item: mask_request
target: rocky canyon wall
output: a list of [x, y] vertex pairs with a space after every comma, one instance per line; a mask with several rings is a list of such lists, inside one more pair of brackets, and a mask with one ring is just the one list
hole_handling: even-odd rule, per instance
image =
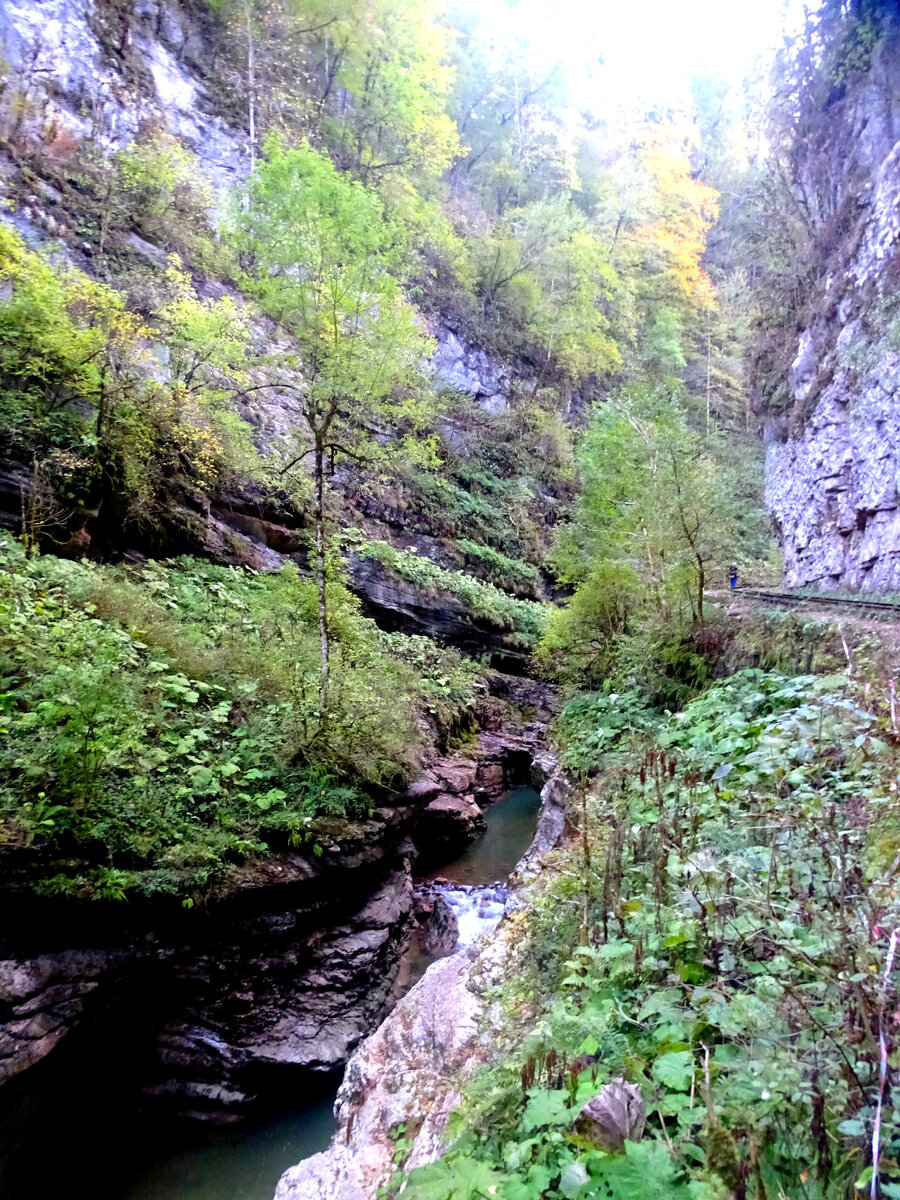
[[799, 145], [798, 186], [816, 233], [809, 271], [816, 281], [812, 289], [783, 320], [794, 339], [794, 355], [780, 399], [762, 395], [764, 434], [767, 445], [767, 501], [781, 538], [787, 585], [883, 591], [900, 588], [900, 310], [897, 297], [900, 274], [900, 28], [891, 17], [863, 75], [852, 82], [834, 86], [815, 116], [813, 135]]
[[[222, 77], [239, 91], [243, 84], [202, 6], [170, 0], [143, 0], [123, 5], [104, 0], [0, 0], [0, 124], [11, 127], [0, 140], [0, 190], [10, 201], [0, 212], [0, 221], [13, 225], [29, 246], [42, 247], [86, 273], [106, 278], [98, 249], [79, 226], [77, 176], [84, 163], [113, 155], [148, 130], [164, 130], [195, 156], [203, 178], [210, 185], [212, 225], [216, 225], [251, 166], [246, 101], [223, 104]], [[289, 502], [263, 498], [258, 488], [239, 480], [213, 502], [173, 496], [160, 528], [149, 533], [122, 526], [121, 514], [92, 512], [68, 543], [58, 542], [53, 552], [109, 558], [137, 552], [160, 558], [186, 552], [264, 570], [276, 569], [289, 558], [305, 566], [309, 517]], [[477, 420], [502, 420], [515, 391], [532, 387], [530, 378], [468, 342], [442, 313], [427, 319], [435, 344], [429, 370], [437, 389], [471, 399], [471, 415]], [[251, 426], [259, 449], [268, 454], [303, 422], [292, 394], [271, 392], [242, 405], [241, 415]], [[30, 464], [0, 455], [0, 528], [17, 528], [24, 498], [32, 490]], [[167, 250], [130, 231], [116, 249], [144, 270], [163, 271], [167, 262]], [[392, 510], [386, 500], [364, 518], [376, 536], [406, 536], [414, 516]], [[438, 431], [447, 449], [462, 459], [469, 455], [469, 420], [446, 417]], [[205, 299], [231, 295], [240, 306], [245, 302], [232, 281], [196, 276], [193, 283]], [[282, 335], [256, 313], [251, 326], [260, 347]], [[336, 491], [347, 490], [347, 480], [339, 470], [332, 481]], [[75, 180], [64, 195], [60, 179]], [[22, 163], [27, 163], [27, 187], [23, 184]], [[353, 511], [348, 523], [358, 523], [361, 514]], [[420, 631], [431, 632], [427, 618]]]

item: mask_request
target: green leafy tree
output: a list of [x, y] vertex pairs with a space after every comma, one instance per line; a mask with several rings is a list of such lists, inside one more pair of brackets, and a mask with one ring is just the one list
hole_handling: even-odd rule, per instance
[[597, 405], [580, 451], [583, 492], [570, 525], [561, 532], [555, 554], [564, 578], [578, 586], [572, 604], [553, 623], [544, 652], [574, 647], [587, 664], [598, 660], [604, 643], [626, 628], [643, 595], [668, 619], [685, 617], [703, 627], [703, 595], [714, 567], [724, 573], [731, 560], [758, 557], [767, 543], [755, 467], [732, 453], [728, 443], [702, 437], [688, 426], [683, 393], [634, 384], [606, 403]]
[[522, 33], [513, 10], [498, 9], [490, 16], [456, 14], [457, 37], [454, 86], [451, 104], [466, 151], [452, 170], [452, 180], [457, 187], [463, 183], [479, 196], [486, 211], [502, 218], [508, 207], [522, 206], [568, 191], [577, 185], [574, 142], [562, 114], [566, 107], [565, 74], [558, 63], [546, 61], [539, 47], [532, 45]]
[[315, 498], [315, 568], [318, 588], [322, 680], [327, 684], [329, 651], [326, 575], [325, 492], [327, 465], [338, 454], [365, 461], [382, 452], [382, 445], [417, 428], [426, 408], [418, 367], [431, 342], [403, 294], [395, 272], [402, 257], [400, 233], [386, 222], [381, 201], [374, 193], [337, 171], [330, 160], [306, 144], [290, 150], [273, 140], [249, 184], [246, 211], [238, 218], [237, 240], [249, 262], [246, 282], [266, 311], [293, 337], [296, 348], [277, 355], [270, 362], [269, 382], [297, 394], [305, 426], [300, 435], [306, 442], [289, 467], [312, 454]]
[[427, 188], [432, 187], [460, 150], [458, 134], [446, 107], [453, 74], [450, 62], [450, 35], [441, 22], [437, 5], [419, 0], [353, 0], [339, 5], [333, 0], [217, 0], [216, 7], [230, 33], [232, 52], [247, 80], [247, 116], [253, 162], [259, 134], [279, 128], [301, 133], [327, 148], [338, 164], [373, 186], [391, 178], [413, 179]]
[[[0, 416], [10, 435], [40, 454], [58, 445], [86, 447], [102, 438], [114, 399], [134, 384], [134, 357], [144, 331], [142, 322], [127, 310], [123, 296], [75, 269], [58, 269], [42, 255], [28, 249], [15, 231], [0, 225], [0, 282], [8, 291], [0, 307], [0, 388], [3, 394]], [[85, 408], [96, 411], [93, 422], [85, 418]]]

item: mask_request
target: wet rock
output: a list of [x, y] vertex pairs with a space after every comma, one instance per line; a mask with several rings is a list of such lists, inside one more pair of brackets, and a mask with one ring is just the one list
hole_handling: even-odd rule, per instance
[[617, 1078], [602, 1088], [599, 1094], [583, 1107], [576, 1122], [576, 1131], [602, 1150], [612, 1153], [623, 1152], [625, 1141], [640, 1141], [646, 1121], [646, 1107], [639, 1086], [625, 1082], [622, 1078]]
[[453, 794], [460, 794], [470, 792], [474, 786], [477, 768], [475, 762], [469, 759], [456, 758], [449, 760], [444, 760], [435, 765], [434, 769], [442, 791]]
[[472, 795], [441, 794], [429, 803], [419, 818], [417, 842], [432, 858], [451, 857], [484, 831], [485, 825], [482, 810], [476, 803]]
[[474, 959], [464, 952], [434, 963], [413, 990], [400, 1001], [391, 1016], [350, 1060], [335, 1106], [341, 1130], [329, 1150], [308, 1159], [285, 1172], [278, 1184], [275, 1200], [372, 1200], [392, 1169], [396, 1144], [389, 1135], [398, 1124], [406, 1123], [417, 1131], [408, 1166], [412, 1168], [434, 1160], [443, 1148], [447, 1120], [460, 1095], [450, 1080], [455, 1072], [473, 1069], [485, 1056], [477, 1040], [481, 1001], [467, 987]]
[[546, 774], [546, 782], [541, 791], [542, 802], [535, 835], [531, 845], [517, 867], [517, 878], [520, 885], [528, 883], [541, 871], [543, 858], [559, 841], [564, 831], [566, 818], [566, 806], [573, 789], [564, 773], [558, 768], [552, 754], [546, 752], [541, 758], [540, 767]]
[[[195, 955], [191, 965], [195, 994], [176, 1019], [163, 1028], [158, 1038], [159, 1058], [169, 1067], [163, 1090], [177, 1109], [196, 1116], [202, 1095], [196, 1084], [244, 1093], [244, 1104], [253, 1098], [252, 1072], [268, 1065], [287, 1064], [321, 1070], [341, 1064], [383, 1015], [411, 927], [412, 885], [408, 869], [395, 870], [348, 921], [328, 927], [305, 931], [292, 913], [264, 915], [243, 930], [244, 937]], [[252, 993], [252, 1006], [238, 998]]]
[[[107, 1013], [133, 1009], [135, 1043], [156, 1025], [156, 1032], [143, 1046], [145, 1091], [155, 1104], [175, 1113], [212, 1120], [240, 1115], [256, 1097], [258, 1071], [284, 1064], [322, 1070], [344, 1062], [354, 1047], [383, 1017], [412, 925], [411, 843], [403, 839], [398, 848], [406, 853], [392, 870], [385, 859], [385, 828], [367, 821], [358, 836], [382, 839], [382, 846], [354, 849], [355, 830], [349, 829], [342, 866], [270, 861], [235, 894], [210, 902], [200, 921], [187, 917], [152, 931], [127, 927], [94, 948], [62, 948], [50, 953], [29, 955], [24, 948], [0, 961], [0, 1084], [36, 1064], [74, 1031], [102, 1038]], [[59, 928], [28, 935], [46, 943], [65, 936]], [[82, 923], [71, 913], [74, 937]]]
[[51, 1051], [81, 1018], [101, 980], [125, 958], [124, 953], [111, 954], [103, 950], [78, 950], [44, 955], [25, 961], [10, 959], [0, 962], [0, 1084], [33, 1065]]
[[401, 798], [410, 800], [425, 801], [433, 799], [441, 790], [441, 784], [434, 772], [426, 772], [407, 789]]
[[[436, 905], [438, 886], [449, 906], [458, 895], [460, 911], [471, 910], [474, 943], [432, 965], [381, 1026], [352, 1056], [335, 1105], [339, 1128], [330, 1148], [287, 1170], [279, 1182], [275, 1200], [372, 1200], [393, 1173], [396, 1144], [390, 1135], [399, 1123], [405, 1124], [413, 1145], [405, 1165], [411, 1169], [434, 1161], [446, 1147], [446, 1126], [468, 1072], [497, 1054], [497, 1044], [490, 1032], [481, 1033], [485, 999], [513, 967], [519, 941], [503, 935], [504, 925], [494, 937], [477, 941], [483, 921], [500, 919], [509, 898], [506, 888], [476, 889], [435, 881], [428, 892]], [[558, 783], [548, 792], [548, 802], [560, 803], [564, 788]]]
[[0, 529], [18, 529], [21, 518], [23, 499], [31, 496], [32, 474], [23, 466], [13, 464], [0, 467]]
[[438, 895], [432, 901], [430, 915], [421, 932], [421, 947], [426, 954], [443, 955], [451, 953], [456, 946], [459, 934], [459, 928], [456, 916], [448, 903], [442, 896]]
[[478, 765], [475, 781], [478, 788], [487, 795], [497, 794], [503, 790], [505, 774], [503, 764], [499, 762], [489, 762]]

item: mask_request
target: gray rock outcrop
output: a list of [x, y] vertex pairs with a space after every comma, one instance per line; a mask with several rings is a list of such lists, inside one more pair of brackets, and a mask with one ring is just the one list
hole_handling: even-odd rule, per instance
[[[434, 763], [407, 791], [401, 799], [405, 802], [417, 801], [424, 805], [418, 816], [414, 838], [419, 849], [421, 868], [450, 860], [484, 831], [483, 809], [507, 789], [529, 781], [546, 729], [545, 722], [538, 720], [517, 729], [482, 733], [470, 751], [455, 753]], [[535, 779], [540, 787], [546, 776], [539, 768]]]
[[[515, 968], [521, 940], [511, 933], [512, 923], [501, 923], [493, 938], [433, 963], [374, 1034], [363, 1042], [348, 1064], [334, 1110], [340, 1126], [328, 1150], [291, 1167], [280, 1179], [274, 1200], [373, 1200], [394, 1171], [397, 1127], [404, 1126], [410, 1150], [403, 1167], [410, 1170], [434, 1161], [446, 1148], [447, 1123], [468, 1074], [500, 1051], [484, 998], [490, 988]], [[543, 814], [554, 813], [549, 822], [539, 823], [539, 833], [519, 867], [527, 863], [532, 878], [541, 870], [540, 858], [554, 847], [563, 829], [556, 816], [563, 813], [568, 786], [548, 754], [543, 769], [552, 772], [542, 792]], [[521, 894], [509, 906], [514, 909], [522, 906]]]
[[392, 1015], [366, 1042], [364, 1051], [350, 1061], [335, 1107], [341, 1130], [329, 1149], [289, 1169], [279, 1181], [275, 1200], [372, 1200], [389, 1173], [397, 1143], [390, 1136], [399, 1124], [414, 1122], [415, 1143], [407, 1165], [411, 1168], [434, 1160], [443, 1148], [447, 1119], [460, 1098], [451, 1076], [484, 1060], [477, 1033], [482, 1001], [468, 987], [475, 959], [469, 951], [433, 963], [419, 983], [399, 1002]]
[[[18, 137], [42, 142], [47, 128], [57, 129], [56, 144], [78, 143], [97, 134], [113, 149], [133, 139], [143, 121], [160, 122], [196, 152], [212, 182], [223, 194], [250, 168], [245, 136], [232, 129], [212, 111], [203, 81], [185, 65], [186, 60], [204, 62], [205, 50], [200, 24], [181, 6], [156, 0], [125, 6], [119, 12], [98, 0], [0, 0], [0, 31], [6, 65], [30, 102]], [[39, 205], [32, 210], [36, 225], [47, 227], [48, 219]]]
[[818, 115], [819, 141], [800, 148], [799, 176], [819, 238], [819, 290], [797, 315], [799, 328], [794, 356], [786, 381], [791, 418], [773, 413], [769, 398], [762, 397], [766, 443], [767, 499], [784, 550], [786, 584], [879, 591], [900, 588], [900, 318], [896, 282], [900, 259], [900, 27], [891, 20], [866, 74]]
[[449, 329], [440, 327], [434, 331], [438, 347], [429, 364], [438, 389], [462, 392], [472, 396], [485, 412], [495, 414], [506, 410], [512, 385], [509, 371], [482, 350], [468, 345]]
[[530, 660], [516, 633], [488, 619], [473, 616], [462, 601], [446, 592], [431, 591], [399, 577], [378, 561], [351, 555], [350, 560], [351, 586], [363, 603], [363, 610], [383, 628], [424, 635], [474, 654], [488, 652], [493, 666], [499, 670], [521, 675], [527, 672]]
[[31, 956], [23, 952], [0, 961], [0, 1084], [34, 1066], [75, 1030], [101, 1037], [105, 1012], [148, 987], [154, 990], [156, 1027], [143, 1073], [145, 1094], [166, 1111], [206, 1119], [241, 1114], [255, 1099], [257, 1069], [285, 1065], [321, 1070], [340, 1065], [383, 1016], [411, 929], [412, 883], [409, 857], [384, 874], [376, 864], [335, 876], [328, 886], [337, 901], [311, 885], [298, 891], [286, 880], [284, 898], [266, 888], [262, 907], [235, 897], [178, 930], [128, 928], [91, 946], [62, 947]]
[[[284, 854], [248, 862], [223, 896], [213, 897], [203, 911], [149, 912], [139, 919], [124, 906], [107, 911], [92, 902], [87, 912], [64, 904], [32, 915], [18, 899], [0, 895], [0, 930], [0, 1085], [36, 1065], [71, 1034], [101, 1027], [104, 1012], [151, 986], [158, 1001], [145, 1005], [153, 1030], [147, 1061], [138, 1069], [146, 1093], [161, 1109], [203, 1119], [242, 1115], [255, 1102], [259, 1070], [287, 1066], [323, 1071], [341, 1065], [389, 1008], [401, 958], [414, 925], [411, 862], [416, 853], [429, 849], [439, 862], [463, 846], [482, 826], [480, 806], [527, 777], [546, 726], [540, 720], [482, 734], [466, 752], [435, 758], [415, 782], [365, 821], [324, 823], [317, 835], [321, 854]], [[453, 947], [452, 919], [434, 929], [448, 950]], [[16, 905], [19, 921], [7, 917]]]
[[459, 934], [459, 925], [455, 915], [447, 902], [441, 895], [436, 895], [431, 903], [431, 911], [421, 932], [421, 945], [425, 953], [440, 956], [448, 955], [455, 949]]

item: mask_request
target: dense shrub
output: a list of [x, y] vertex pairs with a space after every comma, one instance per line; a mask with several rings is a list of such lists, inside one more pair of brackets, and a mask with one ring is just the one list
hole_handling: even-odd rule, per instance
[[511, 557], [492, 547], [476, 543], [468, 539], [458, 539], [457, 546], [464, 555], [468, 566], [489, 583], [503, 590], [511, 592], [517, 596], [538, 600], [541, 593], [541, 579], [539, 571], [533, 565]]
[[321, 705], [314, 588], [291, 567], [267, 576], [191, 560], [116, 569], [42, 558], [27, 561], [19, 547], [6, 542], [0, 550], [0, 676], [3, 729], [0, 745], [0, 853], [16, 851], [28, 886], [103, 897], [128, 891], [198, 891], [248, 856], [292, 845], [316, 845], [320, 818], [363, 816], [380, 788], [398, 786], [417, 765], [420, 743], [419, 714], [432, 710], [448, 729], [467, 720], [478, 670], [420, 639], [387, 638], [360, 616], [355, 602], [339, 584], [331, 585], [335, 650], [328, 704]]

